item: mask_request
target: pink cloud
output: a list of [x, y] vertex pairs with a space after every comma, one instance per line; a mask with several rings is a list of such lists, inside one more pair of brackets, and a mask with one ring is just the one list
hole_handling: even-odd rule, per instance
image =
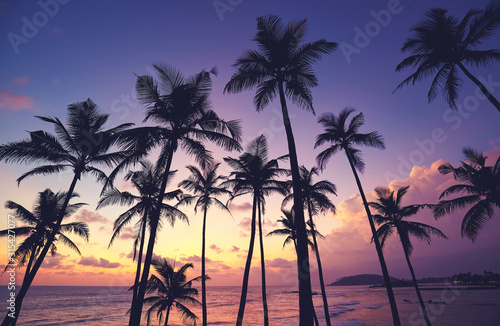
[[[500, 232], [500, 217], [500, 213], [488, 222], [488, 226], [480, 234], [477, 242], [473, 243], [469, 240], [461, 237], [460, 232], [461, 222], [466, 210], [454, 212], [435, 221], [431, 209], [425, 209], [412, 217], [413, 220], [437, 227], [447, 235], [449, 240], [433, 237], [431, 245], [413, 238], [414, 251], [411, 259], [418, 277], [433, 276], [447, 276], [459, 272], [481, 272], [485, 270], [500, 270], [500, 261], [491, 259], [500, 249], [500, 244], [497, 239]], [[341, 276], [364, 273], [381, 273], [374, 245], [370, 243], [371, 233], [366, 215], [359, 195], [354, 195], [349, 199], [342, 201], [334, 218], [340, 222], [341, 226], [332, 230], [327, 234], [325, 239], [319, 241], [319, 249], [324, 267], [325, 282], [330, 282]], [[423, 166], [414, 166], [409, 177], [403, 180], [393, 180], [388, 187], [396, 189], [410, 184], [410, 188], [403, 200], [402, 205], [418, 204], [426, 203], [433, 204], [437, 203], [443, 190], [456, 182], [451, 175], [441, 175], [437, 168], [446, 161], [438, 160], [429, 167]], [[390, 274], [396, 277], [409, 277], [409, 272], [405, 261], [401, 244], [396, 233], [386, 243], [384, 251]], [[365, 188], [368, 201], [375, 201], [375, 192]], [[494, 148], [487, 156], [497, 159], [500, 148]], [[456, 166], [458, 162], [450, 162]]]
[[121, 266], [121, 264], [117, 262], [111, 262], [108, 260], [103, 258], [99, 258], [99, 260], [92, 256], [90, 257], [82, 257], [78, 263], [79, 264], [85, 266], [90, 266], [104, 268], [116, 268], [120, 266]]
[[239, 252], [240, 250], [240, 248], [236, 246], [233, 245], [231, 249], [231, 252]]
[[98, 223], [107, 223], [110, 221], [99, 213], [90, 211], [86, 209], [83, 209], [78, 212], [78, 214], [74, 216], [74, 219], [78, 221], [89, 223], [95, 222]]
[[12, 111], [18, 111], [24, 109], [35, 109], [34, 100], [26, 96], [13, 93], [7, 90], [0, 90], [0, 109]]
[[246, 202], [241, 204], [230, 203], [228, 206], [229, 209], [234, 212], [235, 211], [245, 211], [250, 210], [252, 209], [252, 205], [250, 202]]
[[23, 86], [29, 83], [29, 79], [26, 77], [18, 77], [14, 79], [12, 83], [17, 86]]
[[211, 244], [213, 245], [210, 245], [210, 249], [214, 250], [217, 254], [218, 253], [222, 252], [222, 249], [216, 245], [215, 244]]
[[120, 234], [119, 239], [124, 240], [126, 240], [135, 239], [135, 235], [133, 227], [125, 227], [127, 228], [123, 228]]

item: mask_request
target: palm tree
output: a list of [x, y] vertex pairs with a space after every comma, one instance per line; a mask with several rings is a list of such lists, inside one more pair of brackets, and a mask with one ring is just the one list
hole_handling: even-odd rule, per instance
[[[285, 216], [280, 219], [279, 218], [277, 222], [282, 224], [282, 228], [271, 231], [265, 236], [286, 236], [285, 240], [283, 244], [283, 249], [288, 243], [293, 242], [295, 251], [297, 254], [297, 247], [296, 234], [294, 212], [293, 210], [286, 210], [282, 208], [282, 212]], [[305, 224], [309, 227], [307, 228], [308, 244], [313, 252], [317, 249], [311, 239], [313, 232], [315, 237], [325, 238], [324, 236], [316, 230], [313, 231], [314, 227], [315, 226], [311, 227], [311, 222], [310, 220]], [[318, 326], [319, 324], [315, 310], [313, 304], [313, 317], [315, 325]], [[293, 199], [293, 195], [289, 195], [285, 198], [292, 197]]]
[[[325, 317], [327, 325], [331, 325], [330, 317], [324, 282], [322, 266], [316, 236], [316, 232], [314, 228], [313, 216], [329, 211], [335, 212], [335, 207], [327, 195], [328, 194], [336, 195], [336, 188], [334, 184], [326, 180], [319, 181], [315, 183], [313, 181], [314, 176], [319, 174], [316, 166], [308, 170], [305, 166], [301, 166], [300, 169], [302, 196], [304, 200], [304, 208], [308, 210], [309, 219], [308, 223], [310, 227], [316, 256], [317, 263]], [[284, 198], [283, 204], [293, 199], [293, 195], [290, 195]]]
[[326, 143], [332, 143], [329, 147], [321, 152], [316, 159], [321, 170], [324, 169], [328, 161], [333, 155], [342, 150], [345, 152], [357, 184], [362, 199], [374, 240], [375, 245], [382, 271], [391, 309], [394, 326], [400, 326], [401, 325], [392, 286], [380, 243], [376, 235], [376, 230], [373, 220], [357, 171], [363, 172], [365, 164], [362, 159], [360, 150], [354, 148], [355, 145], [368, 146], [383, 149], [385, 148], [383, 138], [376, 132], [372, 132], [365, 134], [357, 132], [364, 123], [364, 115], [361, 113], [353, 117], [351, 121], [347, 125], [347, 120], [349, 116], [355, 110], [346, 108], [337, 116], [332, 113], [326, 113], [320, 116], [319, 123], [325, 127], [325, 132], [317, 136], [315, 148]]
[[448, 14], [447, 10], [439, 8], [430, 9], [426, 14], [426, 19], [411, 29], [413, 35], [406, 40], [401, 48], [402, 52], [411, 52], [412, 54], [397, 65], [396, 71], [400, 71], [410, 67], [416, 67], [416, 71], [401, 83], [395, 90], [409, 84], [413, 84], [431, 75], [435, 75], [428, 93], [428, 100], [433, 101], [441, 90], [448, 104], [453, 108], [457, 108], [456, 102], [463, 82], [458, 75], [458, 68], [475, 84], [495, 107], [500, 112], [500, 103], [478, 79], [468, 71], [465, 65], [480, 66], [487, 67], [494, 62], [500, 60], [500, 52], [496, 49], [480, 50], [476, 47], [490, 37], [500, 25], [500, 3], [491, 2], [484, 10], [469, 10], [462, 20]]
[[[136, 86], [139, 101], [145, 106], [146, 114], [144, 121], [152, 120], [158, 126], [135, 128], [128, 136], [127, 143], [134, 154], [126, 160], [110, 175], [111, 180], [123, 168], [155, 147], [160, 147], [160, 154], [155, 165], [157, 171], [164, 171], [161, 182], [157, 203], [162, 203], [174, 154], [180, 148], [195, 159], [203, 167], [209, 166], [213, 159], [212, 153], [204, 147], [203, 142], [208, 140], [227, 150], [241, 150], [240, 141], [241, 129], [238, 120], [224, 121], [211, 109], [208, 99], [211, 89], [210, 72], [203, 71], [190, 77], [183, 76], [176, 68], [162, 64], [152, 66], [157, 70], [159, 82], [149, 75], [138, 76]], [[149, 239], [137, 299], [132, 306], [129, 322], [129, 326], [135, 326], [140, 324], [143, 303], [153, 252], [160, 215], [160, 205], [156, 205], [150, 217], [151, 222]]]
[[[49, 250], [58, 230], [61, 225], [63, 217], [78, 180], [84, 175], [92, 174], [100, 181], [106, 181], [106, 174], [95, 166], [102, 165], [108, 167], [112, 167], [126, 157], [126, 152], [119, 150], [108, 154], [109, 149], [120, 139], [122, 132], [132, 124], [126, 123], [110, 129], [102, 130], [109, 116], [105, 114], [101, 114], [96, 104], [89, 99], [84, 102], [78, 102], [68, 106], [68, 128], [57, 118], [36, 116], [41, 120], [50, 123], [54, 126], [56, 135], [41, 130], [30, 132], [30, 139], [0, 145], [0, 160], [9, 163], [33, 163], [39, 165], [17, 179], [18, 184], [28, 176], [54, 174], [71, 168], [74, 172], [73, 178], [55, 225], [47, 241], [48, 245], [43, 248], [33, 265], [31, 271], [16, 297], [18, 303], [22, 302], [25, 295], [44, 259]], [[15, 325], [19, 311], [16, 308], [16, 318], [5, 317], [2, 326]], [[46, 162], [50, 164], [40, 165]]]
[[207, 324], [206, 280], [205, 279], [206, 274], [205, 259], [206, 229], [206, 225], [207, 213], [210, 206], [214, 205], [221, 209], [227, 211], [230, 215], [230, 212], [226, 205], [215, 197], [227, 194], [231, 194], [231, 192], [224, 188], [219, 186], [219, 183], [226, 178], [217, 174], [217, 170], [220, 164], [219, 162], [217, 164], [209, 166], [201, 171], [197, 167], [190, 165], [186, 167], [191, 173], [189, 177], [181, 182], [178, 186], [182, 187], [188, 191], [193, 192], [195, 196], [184, 197], [180, 203], [190, 203], [194, 200], [196, 200], [195, 207], [195, 214], [198, 207], [203, 210], [202, 243], [202, 252], [201, 256], [202, 270], [202, 322], [204, 326], [208, 325]]
[[245, 268], [241, 295], [237, 321], [237, 325], [242, 325], [247, 293], [249, 275], [254, 245], [256, 230], [255, 225], [258, 216], [260, 251], [261, 259], [262, 292], [264, 315], [264, 325], [269, 325], [266, 291], [265, 265], [263, 241], [261, 216], [265, 211], [265, 197], [275, 192], [286, 195], [286, 182], [276, 180], [276, 178], [287, 173], [285, 169], [279, 168], [278, 164], [278, 160], [286, 158], [284, 156], [274, 159], [269, 160], [267, 142], [265, 136], [261, 135], [255, 139], [247, 146], [246, 151], [237, 159], [229, 157], [223, 159], [233, 169], [228, 180], [221, 185], [232, 188], [233, 196], [239, 196], [252, 193], [253, 199], [250, 242]]
[[[9, 256], [9, 261], [5, 268], [6, 269], [17, 262], [17, 266], [21, 267], [27, 262], [22, 288], [31, 275], [35, 276], [36, 271], [33, 272], [33, 263], [39, 256], [45, 246], [49, 246], [50, 253], [53, 257], [57, 252], [56, 242], [64, 244], [81, 255], [79, 250], [75, 243], [64, 234], [72, 232], [86, 240], [88, 243], [89, 231], [87, 224], [82, 222], [73, 222], [59, 225], [56, 229], [56, 218], [60, 215], [63, 202], [67, 195], [66, 192], [53, 193], [49, 188], [44, 191], [39, 192], [32, 211], [30, 211], [21, 205], [12, 201], [7, 201], [5, 205], [6, 208], [14, 211], [17, 219], [27, 224], [26, 226], [0, 231], [0, 237], [7, 237], [11, 234], [15, 234], [16, 238], [26, 236], [27, 238], [19, 244], [13, 256]], [[65, 213], [63, 217], [68, 217], [78, 210], [85, 203], [67, 204]], [[16, 311], [20, 310], [22, 305], [22, 301], [16, 301]], [[52, 242], [48, 242], [49, 238], [52, 233], [56, 235]], [[72, 194], [73, 199], [78, 194]]]
[[[147, 325], [150, 326], [151, 316], [155, 311], [160, 325], [164, 317], [165, 318], [164, 325], [168, 325], [170, 311], [174, 305], [182, 315], [182, 321], [188, 323], [196, 325], [198, 318], [185, 304], [189, 304], [200, 305], [200, 302], [195, 298], [198, 294], [197, 289], [192, 287], [192, 282], [202, 280], [201, 276], [195, 278], [187, 281], [186, 273], [189, 268], [193, 268], [193, 263], [186, 263], [175, 272], [174, 266], [170, 265], [165, 258], [154, 258], [151, 263], [158, 274], [158, 276], [152, 274], [147, 283], [146, 292], [149, 294], [156, 292], [156, 295], [150, 296], [145, 298], [145, 303], [151, 305], [146, 314], [147, 318]], [[165, 317], [163, 316], [165, 311]]]
[[[265, 236], [286, 236], [285, 240], [283, 244], [283, 248], [288, 244], [292, 242], [294, 245], [295, 252], [297, 251], [296, 238], [296, 234], [294, 218], [294, 211], [290, 210], [282, 209], [283, 216], [276, 221], [283, 226], [270, 232]], [[313, 231], [312, 231], [309, 220], [307, 224], [309, 226], [307, 230], [308, 238], [308, 244], [311, 250], [315, 251], [316, 249], [313, 242], [311, 239]], [[316, 230], [314, 232], [316, 237], [324, 238], [324, 236]]]
[[401, 202], [403, 197], [407, 192], [409, 186], [399, 188], [396, 194], [387, 187], [380, 187], [375, 189], [377, 196], [377, 202], [370, 202], [369, 205], [375, 209], [379, 214], [372, 216], [380, 226], [376, 233], [382, 247], [384, 247], [386, 241], [396, 230], [402, 244], [405, 256], [412, 278], [415, 289], [427, 326], [431, 326], [428, 314], [418, 286], [417, 280], [410, 259], [413, 249], [410, 236], [414, 236], [420, 240], [425, 240], [430, 244], [431, 238], [431, 234], [447, 239], [447, 237], [438, 229], [423, 223], [405, 220], [407, 218], [415, 214], [421, 209], [429, 205], [412, 205], [401, 207]]
[[[493, 166], [486, 166], [486, 161], [487, 157], [482, 153], [470, 148], [464, 148], [463, 152], [466, 158], [466, 162], [462, 162], [462, 166], [456, 168], [449, 163], [443, 164], [438, 168], [441, 174], [453, 173], [454, 179], [462, 183], [449, 186], [440, 196], [440, 201], [434, 208], [434, 215], [437, 219], [456, 210], [473, 205], [466, 213], [462, 221], [461, 231], [462, 237], [466, 237], [470, 239], [474, 242], [477, 238], [480, 230], [485, 226], [486, 222], [494, 216], [495, 208], [500, 208], [500, 155]], [[441, 199], [452, 194], [463, 193], [464, 195], [453, 199], [447, 200]]]
[[311, 66], [324, 55], [331, 53], [336, 49], [338, 44], [321, 39], [313, 42], [303, 43], [307, 23], [306, 19], [287, 23], [285, 26], [280, 17], [272, 15], [257, 18], [257, 32], [253, 40], [257, 43], [259, 51], [247, 50], [239, 57], [234, 65], [237, 69], [225, 87], [224, 93], [237, 93], [257, 87], [254, 103], [257, 111], [262, 111], [278, 94], [279, 96], [287, 139], [293, 185], [295, 195], [294, 204], [296, 212], [298, 256], [297, 263], [298, 270], [300, 318], [300, 325], [311, 325], [313, 313], [310, 308], [312, 300], [306, 230], [304, 215], [302, 209], [302, 200], [299, 185], [299, 166], [294, 137], [288, 111], [286, 97], [301, 108], [314, 113], [310, 88], [318, 85], [318, 81]]
[[[136, 274], [133, 289], [133, 296], [132, 301], [136, 300], [141, 271], [141, 267], [146, 234], [147, 225], [151, 224], [149, 218], [157, 204], [156, 200], [158, 195], [161, 181], [161, 174], [156, 174], [153, 164], [146, 160], [140, 160], [141, 171], [129, 171], [125, 176], [125, 181], [130, 181], [139, 194], [138, 196], [126, 191], [123, 192], [115, 188], [105, 191], [98, 202], [97, 209], [110, 205], [118, 204], [128, 206], [137, 203], [118, 217], [114, 223], [114, 231], [108, 247], [110, 247], [116, 238], [119, 237], [123, 229], [131, 222], [134, 217], [139, 216], [140, 220], [135, 224], [136, 233], [133, 247], [134, 257], [134, 261], [137, 255], [137, 262]], [[187, 216], [177, 208], [162, 202], [161, 213], [161, 217], [168, 219], [172, 227], [176, 219], [180, 219], [184, 221], [188, 221]], [[175, 190], [164, 194], [164, 200], [171, 200], [179, 197], [183, 193], [179, 190]], [[140, 251], [137, 253], [137, 245]], [[173, 175], [174, 171], [169, 174]]]

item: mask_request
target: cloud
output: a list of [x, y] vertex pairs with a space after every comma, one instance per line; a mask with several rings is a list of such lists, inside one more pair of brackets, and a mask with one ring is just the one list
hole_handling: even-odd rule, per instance
[[236, 225], [246, 231], [250, 231], [251, 229], [252, 219], [248, 217], [246, 217], [244, 218]]
[[[193, 263], [201, 263], [201, 257], [197, 255], [191, 255], [193, 256], [185, 257], [181, 257], [181, 260], [186, 263], [190, 262]], [[207, 263], [212, 262], [212, 260], [206, 257], [205, 258], [205, 262]]]
[[[427, 224], [438, 228], [448, 236], [449, 240], [442, 239], [433, 236], [431, 245], [413, 238], [414, 251], [411, 258], [418, 277], [433, 276], [445, 276], [460, 272], [480, 272], [484, 269], [495, 270], [500, 270], [500, 261], [491, 259], [492, 252], [500, 250], [500, 244], [497, 239], [500, 232], [500, 212], [493, 219], [489, 220], [486, 228], [482, 230], [476, 243], [461, 237], [460, 232], [461, 222], [466, 210], [461, 210], [435, 220], [430, 209], [425, 209], [408, 219]], [[355, 194], [339, 204], [337, 213], [334, 217], [341, 225], [327, 233], [325, 239], [319, 240], [319, 250], [324, 267], [325, 282], [330, 282], [341, 276], [363, 273], [381, 273], [374, 245], [370, 243], [371, 233], [366, 215], [359, 195]], [[403, 200], [402, 205], [419, 204], [427, 203], [434, 204], [438, 202], [440, 194], [448, 187], [457, 183], [451, 175], [441, 175], [437, 168], [446, 161], [439, 160], [428, 166], [414, 166], [410, 174], [406, 179], [394, 180], [388, 185], [391, 189], [396, 190], [409, 184], [409, 189]], [[409, 277], [408, 267], [405, 261], [402, 247], [397, 235], [395, 234], [385, 243], [384, 254], [390, 273], [396, 277]], [[485, 154], [492, 159], [486, 164], [492, 164], [494, 159], [498, 158], [500, 147], [495, 147]], [[369, 191], [365, 189], [368, 201], [375, 201], [376, 197], [374, 191]], [[451, 162], [456, 167], [460, 162]]]
[[236, 246], [233, 245], [231, 249], [231, 252], [239, 252], [240, 250], [240, 248]]
[[29, 83], [29, 79], [26, 77], [21, 76], [23, 77], [18, 77], [13, 80], [12, 83], [13, 84], [17, 86], [23, 86]]
[[124, 240], [135, 239], [135, 236], [133, 227], [125, 227], [127, 228], [123, 228], [120, 234], [119, 239]]
[[214, 250], [217, 253], [221, 253], [223, 250], [221, 248], [214, 244], [212, 244], [211, 246], [210, 244], [210, 249]]
[[244, 211], [251, 210], [252, 208], [252, 204], [249, 202], [245, 202], [241, 204], [238, 204], [230, 203], [228, 206], [229, 209], [234, 212], [235, 211]]
[[83, 209], [78, 212], [78, 214], [74, 216], [74, 219], [78, 221], [89, 223], [95, 222], [100, 223], [107, 223], [110, 221], [99, 213], [90, 211], [86, 209]]
[[79, 264], [84, 266], [88, 266], [104, 268], [116, 268], [120, 266], [121, 266], [121, 264], [117, 262], [111, 262], [108, 260], [100, 257], [98, 261], [95, 257], [91, 256], [92, 257], [82, 257], [78, 263]]
[[34, 100], [27, 96], [16, 94], [11, 92], [7, 90], [0, 90], [0, 109], [11, 111], [18, 111], [23, 109], [27, 109], [31, 110], [35, 109]]

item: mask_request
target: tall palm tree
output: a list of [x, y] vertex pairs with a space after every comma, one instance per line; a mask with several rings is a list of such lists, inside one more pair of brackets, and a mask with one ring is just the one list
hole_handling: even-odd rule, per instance
[[[160, 147], [160, 153], [156, 163], [156, 171], [164, 171], [161, 182], [157, 203], [162, 203], [174, 154], [180, 148], [195, 159], [203, 167], [209, 166], [213, 159], [212, 153], [202, 143], [207, 140], [226, 150], [241, 150], [239, 142], [241, 130], [238, 120], [224, 121], [212, 110], [208, 99], [211, 89], [210, 72], [204, 71], [187, 78], [175, 68], [164, 64], [153, 65], [158, 75], [158, 81], [148, 75], [137, 77], [136, 89], [139, 101], [145, 106], [146, 114], [144, 121], [152, 120], [158, 126], [135, 128], [126, 140], [129, 149], [135, 152], [117, 168], [110, 176], [112, 180], [119, 171], [130, 163], [135, 161], [137, 156], [145, 155], [155, 147]], [[140, 325], [142, 309], [160, 215], [160, 204], [156, 206], [150, 217], [151, 222], [150, 233], [137, 299], [132, 306], [129, 322], [130, 326]]]
[[315, 144], [315, 148], [328, 142], [332, 144], [318, 155], [316, 159], [321, 170], [324, 169], [328, 161], [333, 155], [342, 150], [345, 152], [351, 168], [363, 202], [371, 230], [382, 271], [391, 309], [394, 326], [400, 326], [401, 325], [392, 286], [380, 243], [376, 235], [376, 231], [374, 223], [357, 171], [363, 172], [365, 164], [362, 159], [360, 150], [353, 147], [357, 145], [368, 146], [383, 149], [385, 148], [383, 138], [376, 132], [372, 132], [364, 134], [359, 132], [359, 128], [364, 124], [364, 115], [360, 113], [353, 117], [351, 121], [347, 123], [349, 116], [355, 110], [346, 108], [337, 116], [332, 113], [326, 113], [320, 116], [319, 122], [325, 128], [325, 132], [318, 135]]
[[[440, 196], [440, 201], [434, 208], [434, 215], [437, 219], [456, 210], [471, 206], [466, 213], [462, 221], [461, 231], [462, 237], [466, 237], [474, 241], [477, 239], [479, 232], [485, 225], [488, 219], [494, 218], [495, 208], [500, 209], [500, 155], [493, 166], [486, 166], [486, 161], [487, 157], [482, 153], [470, 148], [464, 148], [463, 152], [467, 161], [462, 162], [462, 166], [454, 168], [450, 163], [443, 164], [438, 168], [441, 174], [453, 173], [454, 179], [462, 183], [449, 186]], [[445, 196], [461, 193], [465, 195], [453, 199], [443, 200]]]
[[[54, 174], [71, 168], [74, 172], [73, 178], [54, 228], [47, 240], [48, 245], [43, 248], [33, 265], [31, 271], [16, 297], [16, 307], [22, 301], [26, 293], [51, 246], [56, 235], [55, 230], [59, 229], [70, 199], [73, 194], [77, 182], [83, 175], [92, 174], [100, 181], [106, 181], [106, 174], [95, 166], [112, 167], [126, 157], [126, 151], [120, 150], [109, 153], [110, 148], [120, 139], [122, 132], [134, 124], [126, 123], [104, 131], [103, 127], [107, 121], [110, 115], [100, 113], [96, 104], [89, 99], [84, 102], [78, 102], [68, 106], [68, 128], [57, 118], [37, 116], [41, 120], [52, 124], [56, 134], [54, 135], [42, 130], [30, 132], [30, 139], [0, 145], [0, 161], [11, 163], [33, 163], [39, 165], [17, 179], [18, 184], [28, 176]], [[2, 326], [15, 325], [19, 311], [16, 309], [16, 318], [5, 317]], [[49, 163], [43, 166], [37, 164]]]
[[[165, 317], [164, 325], [167, 326], [171, 309], [175, 306], [181, 313], [183, 322], [196, 325], [198, 318], [185, 304], [200, 305], [200, 302], [195, 298], [198, 294], [197, 289], [192, 287], [192, 283], [201, 279], [201, 276], [195, 278], [187, 281], [186, 273], [189, 268], [193, 268], [193, 263], [186, 263], [176, 271], [173, 266], [169, 264], [165, 258], [160, 259], [154, 258], [151, 263], [154, 267], [159, 276], [152, 275], [148, 281], [146, 289], [148, 294], [155, 293], [157, 294], [145, 298], [145, 303], [151, 305], [146, 313], [147, 319], [147, 325], [149, 326], [151, 321], [151, 316], [155, 311], [160, 325]], [[163, 317], [164, 311], [166, 316]], [[209, 279], [207, 275], [205, 278]]]
[[311, 303], [312, 299], [306, 229], [304, 215], [302, 209], [302, 201], [299, 185], [299, 166], [294, 137], [288, 111], [286, 98], [305, 110], [314, 112], [312, 101], [311, 87], [317, 86], [318, 82], [311, 66], [324, 55], [329, 54], [336, 49], [337, 44], [323, 39], [312, 42], [303, 43], [307, 23], [306, 19], [298, 21], [292, 21], [285, 25], [280, 17], [273, 15], [257, 17], [257, 33], [253, 39], [257, 44], [259, 51], [253, 50], [246, 50], [236, 61], [234, 65], [237, 69], [225, 87], [224, 93], [237, 93], [257, 87], [254, 103], [257, 111], [262, 111], [278, 94], [280, 101], [284, 125], [287, 139], [295, 198], [294, 203], [296, 210], [298, 257], [297, 264], [298, 270], [300, 318], [300, 326], [310, 325], [312, 321]]
[[[37, 258], [44, 246], [48, 245], [47, 241], [54, 228], [57, 216], [59, 216], [61, 206], [67, 194], [66, 192], [53, 193], [49, 188], [44, 191], [39, 192], [32, 211], [30, 211], [21, 205], [12, 201], [6, 201], [5, 208], [15, 211], [16, 218], [28, 225], [7, 230], [0, 231], [0, 237], [5, 237], [13, 233], [19, 238], [26, 236], [25, 240], [19, 244], [13, 256], [9, 257], [8, 266], [17, 263], [17, 267], [21, 267], [27, 262], [25, 274], [25, 279], [30, 274], [33, 263]], [[63, 233], [72, 232], [81, 237], [88, 242], [89, 234], [88, 224], [81, 222], [72, 222], [65, 224], [61, 224], [58, 230], [55, 230], [56, 237], [50, 245], [50, 252], [53, 257], [57, 252], [56, 242], [64, 244], [81, 255], [79, 250], [75, 243]], [[64, 217], [68, 217], [78, 210], [84, 203], [68, 204]], [[72, 198], [78, 195], [73, 193]]]
[[[328, 194], [336, 195], [336, 186], [329, 181], [325, 180], [314, 182], [313, 179], [315, 175], [318, 176], [318, 170], [315, 166], [309, 170], [304, 166], [300, 167], [301, 188], [303, 193], [304, 207], [307, 210], [309, 217], [308, 223], [311, 229], [311, 233], [313, 241], [318, 268], [319, 278], [325, 316], [327, 326], [331, 326], [330, 316], [328, 308], [328, 304], [324, 282], [322, 266], [316, 236], [316, 232], [314, 228], [313, 216], [329, 211], [335, 212], [335, 207], [327, 195]], [[293, 194], [284, 198], [283, 204], [293, 199]]]
[[387, 187], [380, 187], [375, 189], [377, 196], [377, 202], [370, 202], [369, 205], [379, 213], [373, 216], [375, 220], [380, 226], [376, 233], [382, 247], [384, 247], [386, 241], [396, 230], [402, 244], [405, 256], [412, 278], [415, 289], [424, 317], [427, 326], [431, 326], [431, 324], [425, 305], [420, 292], [414, 270], [411, 263], [410, 259], [413, 249], [410, 236], [414, 236], [420, 240], [425, 240], [430, 244], [431, 238], [431, 234], [447, 239], [447, 237], [438, 229], [423, 223], [405, 220], [410, 216], [414, 215], [421, 209], [429, 205], [415, 205], [401, 206], [402, 197], [407, 193], [409, 186], [399, 188], [396, 194]]
[[194, 193], [194, 196], [185, 197], [179, 203], [190, 203], [195, 200], [195, 214], [198, 208], [203, 209], [202, 240], [202, 252], [201, 256], [202, 270], [202, 320], [203, 326], [207, 325], [206, 283], [205, 279], [206, 273], [205, 255], [206, 237], [206, 225], [207, 213], [210, 206], [214, 205], [221, 209], [227, 211], [230, 215], [230, 212], [226, 205], [220, 201], [217, 197], [226, 194], [230, 196], [231, 192], [224, 188], [219, 186], [220, 182], [226, 179], [216, 173], [220, 163], [218, 163], [201, 170], [194, 166], [190, 165], [186, 167], [191, 173], [188, 178], [182, 181], [178, 186]]
[[265, 136], [261, 135], [255, 139], [247, 146], [246, 151], [238, 159], [229, 157], [223, 159], [233, 169], [228, 180], [221, 185], [232, 188], [233, 196], [239, 196], [247, 194], [251, 194], [253, 198], [250, 243], [245, 268], [241, 296], [236, 325], [242, 325], [247, 293], [249, 274], [253, 252], [256, 229], [255, 224], [258, 216], [260, 250], [261, 258], [262, 292], [264, 315], [264, 325], [269, 325], [266, 291], [265, 265], [261, 215], [265, 210], [265, 197], [275, 192], [286, 195], [286, 182], [276, 180], [276, 178], [287, 173], [285, 169], [279, 168], [278, 160], [286, 158], [284, 156], [269, 160], [267, 142]]
[[430, 9], [426, 14], [426, 19], [411, 29], [413, 35], [406, 40], [401, 48], [402, 52], [411, 52], [410, 56], [397, 65], [396, 71], [400, 71], [410, 67], [416, 67], [416, 71], [401, 83], [396, 90], [406, 85], [415, 83], [431, 75], [435, 75], [428, 93], [428, 100], [433, 101], [441, 90], [448, 104], [454, 108], [458, 108], [456, 103], [463, 80], [458, 75], [460, 69], [475, 84], [495, 107], [500, 112], [500, 103], [478, 79], [464, 65], [480, 66], [487, 67], [494, 62], [500, 60], [500, 53], [497, 49], [483, 50], [476, 49], [480, 44], [491, 36], [500, 25], [500, 3], [491, 2], [484, 10], [469, 10], [462, 20], [448, 14], [447, 10], [439, 8]]
[[[128, 206], [137, 203], [120, 215], [114, 222], [114, 231], [108, 247], [110, 247], [115, 239], [119, 237], [124, 227], [130, 224], [134, 217], [139, 216], [140, 218], [135, 227], [136, 230], [133, 248], [134, 256], [134, 261], [137, 256], [137, 263], [136, 274], [133, 289], [133, 294], [132, 301], [136, 300], [140, 276], [147, 226], [152, 224], [149, 218], [156, 206], [161, 180], [161, 174], [156, 174], [153, 164], [146, 160], [141, 160], [140, 164], [142, 168], [138, 171], [129, 171], [125, 176], [125, 181], [130, 181], [139, 194], [138, 196], [126, 191], [123, 192], [115, 188], [105, 191], [98, 202], [97, 209], [110, 205], [118, 204]], [[160, 216], [169, 221], [172, 227], [176, 219], [180, 219], [184, 221], [188, 221], [187, 216], [182, 212], [176, 208], [166, 203], [162, 203]], [[165, 193], [164, 200], [178, 199], [182, 192], [179, 189]], [[137, 247], [139, 247], [139, 251], [137, 255]], [[169, 174], [173, 175], [174, 171]]]
[[[290, 243], [294, 244], [295, 253], [297, 251], [296, 238], [296, 234], [294, 218], [294, 211], [290, 210], [282, 209], [283, 216], [276, 221], [283, 226], [270, 232], [265, 236], [286, 236], [285, 240], [283, 244], [283, 248]], [[311, 241], [313, 231], [310, 226], [310, 222], [308, 220], [307, 225], [309, 226], [307, 230], [308, 238], [308, 244], [312, 251], [316, 251], [313, 241]], [[316, 237], [325, 238], [322, 234], [316, 230], [314, 232]]]

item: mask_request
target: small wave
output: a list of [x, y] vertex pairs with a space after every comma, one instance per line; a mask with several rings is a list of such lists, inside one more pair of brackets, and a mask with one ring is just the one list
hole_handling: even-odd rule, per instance
[[336, 306], [347, 306], [360, 304], [360, 302], [355, 300], [351, 300], [353, 301], [341, 302], [334, 305]]
[[354, 319], [353, 320], [341, 321], [331, 324], [334, 326], [365, 326], [365, 324], [358, 320]]
[[356, 308], [344, 307], [335, 307], [330, 309], [330, 316], [336, 316], [345, 313], [349, 311], [354, 311], [355, 309]]
[[374, 304], [374, 305], [366, 307], [366, 309], [370, 309], [375, 310], [380, 308], [384, 306], [385, 305], [389, 304], [388, 302], [384, 302], [382, 303]]

